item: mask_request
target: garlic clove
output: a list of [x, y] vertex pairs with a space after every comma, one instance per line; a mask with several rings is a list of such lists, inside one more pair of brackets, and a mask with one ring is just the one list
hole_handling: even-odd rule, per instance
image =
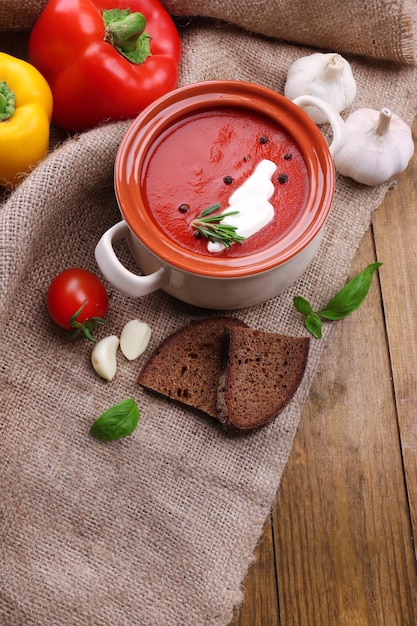
[[97, 374], [107, 381], [111, 381], [115, 376], [117, 368], [117, 352], [119, 345], [119, 337], [112, 335], [104, 338], [97, 342], [94, 347], [91, 354], [91, 359], [92, 365]]
[[120, 348], [125, 357], [129, 360], [133, 360], [139, 357], [146, 349], [149, 343], [151, 336], [151, 329], [149, 325], [136, 319], [129, 322], [123, 327], [120, 338]]
[[389, 108], [384, 107], [380, 111], [368, 108], [360, 109], [352, 113], [346, 120], [344, 139], [341, 147], [334, 157], [335, 168], [340, 174], [353, 179], [360, 183], [372, 186], [381, 184], [405, 170], [414, 152], [414, 143], [411, 128], [397, 115], [392, 113]]
[[[332, 105], [340, 113], [352, 104], [356, 95], [357, 87], [350, 64], [339, 53], [315, 53], [298, 59], [289, 67], [284, 92], [285, 96], [292, 100], [302, 95], [310, 95], [318, 97]], [[320, 124], [327, 121], [325, 115], [316, 107], [306, 107], [305, 111], [315, 123]]]

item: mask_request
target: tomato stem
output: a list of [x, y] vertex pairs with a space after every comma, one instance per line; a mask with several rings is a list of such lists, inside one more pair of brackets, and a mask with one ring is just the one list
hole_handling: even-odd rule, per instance
[[97, 326], [106, 324], [108, 320], [98, 317], [94, 317], [85, 322], [81, 322], [77, 321], [77, 317], [81, 314], [88, 300], [85, 300], [79, 309], [71, 316], [70, 321], [70, 325], [72, 329], [70, 333], [71, 339], [76, 339], [82, 333], [89, 341], [94, 342], [96, 341], [95, 337], [92, 334], [92, 332]]
[[13, 116], [15, 109], [15, 97], [14, 93], [10, 88], [5, 81], [0, 81], [0, 121], [3, 121]]

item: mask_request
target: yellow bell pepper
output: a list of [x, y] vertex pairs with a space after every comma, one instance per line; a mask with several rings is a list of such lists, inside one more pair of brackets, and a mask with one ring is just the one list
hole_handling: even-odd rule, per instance
[[26, 61], [14, 57], [5, 53], [0, 52], [0, 184], [10, 189], [14, 188], [35, 165], [46, 156], [49, 146], [50, 123], [52, 114], [53, 99], [49, 85], [39, 71]]

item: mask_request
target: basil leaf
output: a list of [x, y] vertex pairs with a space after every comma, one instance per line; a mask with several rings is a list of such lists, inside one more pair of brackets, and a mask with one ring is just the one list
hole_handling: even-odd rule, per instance
[[301, 296], [294, 296], [293, 301], [295, 309], [305, 317], [304, 323], [306, 328], [315, 338], [320, 339], [322, 336], [322, 323], [321, 318], [333, 321], [343, 319], [359, 308], [368, 293], [374, 272], [383, 264], [378, 262], [369, 265], [341, 289], [328, 303], [325, 308], [319, 311], [315, 311], [307, 300]]
[[371, 283], [373, 274], [383, 263], [374, 263], [369, 265], [360, 273], [348, 283], [331, 299], [323, 310], [318, 311], [318, 315], [330, 320], [339, 320], [346, 317], [359, 308], [368, 293]]
[[138, 424], [140, 416], [140, 411], [134, 399], [128, 398], [114, 405], [108, 409], [94, 422], [90, 428], [90, 434], [97, 439], [104, 441], [111, 441], [120, 439], [129, 435], [135, 430]]
[[313, 312], [306, 316], [305, 321], [305, 326], [307, 329], [315, 338], [320, 339], [322, 336], [322, 323], [318, 315]]
[[313, 310], [310, 304], [304, 297], [300, 296], [295, 296], [293, 300], [293, 303], [296, 310], [300, 313], [307, 316], [308, 315], [313, 312]]

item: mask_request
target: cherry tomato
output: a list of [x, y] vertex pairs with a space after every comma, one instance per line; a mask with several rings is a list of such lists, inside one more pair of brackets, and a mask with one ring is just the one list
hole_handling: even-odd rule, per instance
[[83, 334], [90, 340], [95, 341], [91, 331], [98, 325], [105, 323], [105, 319], [108, 309], [108, 296], [105, 288], [99, 278], [87, 270], [80, 268], [70, 268], [63, 271], [55, 277], [49, 287], [47, 295], [47, 307], [50, 316], [55, 323], [62, 328], [70, 331], [73, 336]]

